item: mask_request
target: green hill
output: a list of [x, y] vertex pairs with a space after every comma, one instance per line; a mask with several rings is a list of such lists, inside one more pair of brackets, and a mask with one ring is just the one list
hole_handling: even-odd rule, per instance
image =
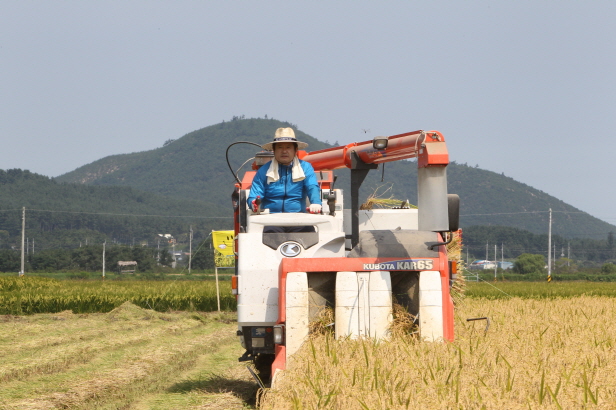
[[[190, 133], [159, 148], [143, 152], [110, 156], [99, 160], [56, 178], [57, 181], [106, 186], [128, 186], [177, 199], [207, 201], [215, 205], [218, 213], [231, 215], [230, 196], [233, 189], [234, 178], [225, 160], [225, 151], [232, 142], [247, 141], [262, 144], [271, 140], [276, 128], [294, 125], [272, 119], [244, 119], [236, 116], [233, 120], [210, 126]], [[553, 232], [564, 237], [586, 237], [605, 240], [609, 231], [616, 231], [616, 227], [591, 216], [543, 192], [500, 174], [461, 164], [452, 163], [448, 168], [449, 192], [459, 194], [461, 198], [461, 226], [466, 227], [476, 225], [509, 226], [539, 234], [548, 232], [548, 209], [553, 209]], [[391, 187], [386, 195], [416, 203], [416, 164], [412, 161], [400, 161], [386, 164], [384, 172], [382, 168], [369, 174], [360, 192], [363, 199], [378, 190], [382, 192]], [[230, 162], [235, 171], [260, 149], [251, 145], [241, 144], [230, 148]], [[333, 146], [296, 129], [298, 139], [308, 142], [310, 151], [327, 148]], [[348, 190], [351, 172], [344, 169], [336, 172], [339, 178], [336, 186]], [[242, 171], [249, 169], [250, 162], [242, 167]]]
[[[165, 146], [144, 152], [110, 156], [81, 167], [73, 171], [55, 178], [57, 181], [106, 186], [129, 186], [142, 190], [180, 199], [191, 199], [211, 202], [218, 205], [221, 209], [230, 209], [230, 196], [233, 190], [234, 179], [225, 160], [225, 151], [228, 145], [237, 141], [247, 141], [263, 144], [272, 140], [275, 130], [280, 127], [287, 127], [291, 124], [274, 120], [254, 119], [241, 120], [237, 119], [201, 129], [190, 133], [177, 140], [167, 142]], [[239, 167], [245, 161], [259, 151], [258, 147], [242, 144], [232, 148], [231, 155], [233, 167]], [[298, 139], [308, 142], [311, 150], [325, 148], [329, 146], [297, 130]], [[244, 169], [249, 169], [249, 163]]]
[[158, 233], [170, 233], [176, 238], [186, 236], [192, 224], [196, 240], [204, 238], [213, 229], [232, 229], [232, 218], [218, 206], [202, 201], [176, 199], [138, 190], [132, 187], [100, 186], [60, 183], [47, 177], [18, 169], [5, 171], [0, 170], [0, 247], [20, 247], [22, 221], [22, 208], [26, 207], [26, 234], [31, 244], [33, 240], [37, 250], [61, 247], [76, 247], [87, 244], [110, 242], [128, 244], [150, 241], [150, 247], [158, 237]]

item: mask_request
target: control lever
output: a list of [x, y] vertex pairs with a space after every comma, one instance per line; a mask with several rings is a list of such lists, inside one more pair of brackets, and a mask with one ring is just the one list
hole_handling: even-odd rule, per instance
[[256, 196], [258, 197], [252, 201], [252, 210], [255, 214], [259, 215], [261, 211], [260, 204], [261, 206], [261, 198], [260, 196]]
[[331, 216], [335, 216], [336, 191], [335, 193], [334, 189], [334, 186], [337, 179], [337, 175], [336, 177], [335, 175], [330, 189], [329, 192], [325, 193], [324, 195], [324, 199], [327, 199], [327, 203], [329, 208], [329, 213]]
[[262, 202], [260, 197], [259, 195], [256, 199], [257, 211], [257, 215], [260, 215], [261, 211], [261, 202]]

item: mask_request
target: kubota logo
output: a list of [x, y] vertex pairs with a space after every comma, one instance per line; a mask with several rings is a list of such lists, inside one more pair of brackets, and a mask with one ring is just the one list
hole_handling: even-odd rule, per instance
[[389, 271], [404, 270], [429, 270], [433, 269], [433, 260], [427, 259], [409, 259], [405, 260], [401, 260], [382, 263], [370, 264], [363, 264], [363, 270], [385, 270]]
[[281, 245], [280, 250], [283, 256], [290, 257], [294, 257], [298, 255], [301, 251], [301, 246], [296, 242], [286, 242]]

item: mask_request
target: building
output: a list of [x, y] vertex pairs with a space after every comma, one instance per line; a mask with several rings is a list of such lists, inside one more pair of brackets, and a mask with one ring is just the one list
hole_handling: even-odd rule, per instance
[[475, 260], [470, 264], [468, 268], [471, 270], [484, 270], [495, 269], [496, 265], [495, 262], [486, 260]]

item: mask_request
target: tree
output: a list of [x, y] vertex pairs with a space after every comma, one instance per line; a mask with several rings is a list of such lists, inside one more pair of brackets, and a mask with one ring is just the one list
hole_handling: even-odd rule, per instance
[[9, 248], [9, 241], [10, 235], [8, 231], [6, 230], [0, 230], [0, 247], [3, 248]]
[[559, 273], [573, 273], [577, 271], [577, 264], [572, 260], [564, 257], [555, 261], [555, 270]]
[[21, 265], [20, 252], [18, 251], [6, 249], [2, 249], [0, 252], [0, 271], [5, 272], [19, 272]]
[[141, 272], [150, 270], [154, 267], [156, 260], [156, 250], [148, 248], [134, 247], [131, 251], [132, 255], [132, 259], [138, 263], [138, 268]]
[[616, 273], [616, 265], [612, 263], [606, 263], [602, 265], [601, 269], [601, 273], [607, 274], [611, 274]]
[[214, 253], [211, 247], [211, 239], [208, 238], [200, 243], [198, 247], [196, 252], [193, 252], [192, 259], [192, 268], [197, 269], [214, 269]]
[[545, 273], [545, 267], [546, 265], [545, 258], [543, 255], [531, 254], [526, 253], [521, 255], [515, 260], [513, 268], [514, 272], [524, 274], [540, 273]]
[[158, 251], [157, 250], [158, 260], [158, 264], [162, 266], [166, 266], [171, 267], [172, 265], [173, 260], [173, 256], [170, 251], [167, 248], [163, 248]]
[[28, 261], [33, 271], [57, 272], [70, 270], [74, 268], [72, 261], [71, 252], [70, 250], [62, 249], [53, 249], [49, 250], [45, 250], [28, 255]]

